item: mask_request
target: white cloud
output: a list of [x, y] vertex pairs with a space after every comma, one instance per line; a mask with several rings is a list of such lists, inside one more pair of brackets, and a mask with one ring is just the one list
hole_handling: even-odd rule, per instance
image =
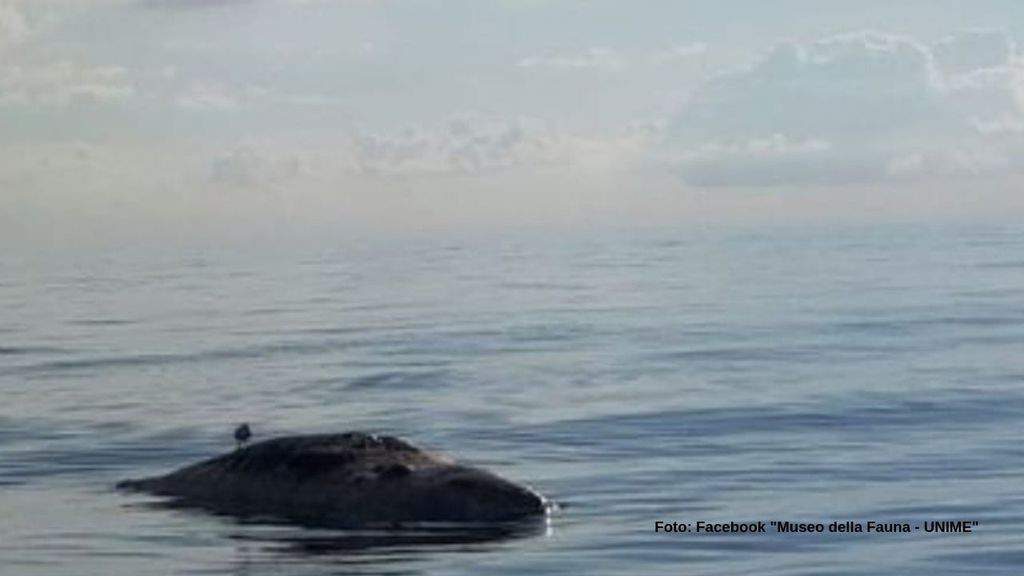
[[891, 157], [885, 174], [892, 179], [918, 179], [925, 176], [947, 178], [955, 178], [996, 175], [1015, 169], [1014, 163], [1000, 147], [974, 142], [966, 146], [925, 153], [911, 153], [901, 156]]
[[21, 42], [29, 35], [30, 31], [28, 21], [17, 5], [10, 1], [0, 0], [0, 50], [6, 45]]
[[974, 117], [970, 119], [971, 125], [980, 133], [984, 135], [1013, 134], [1024, 133], [1024, 118], [1016, 115], [1008, 114], [1003, 115], [986, 119]]
[[210, 169], [210, 181], [215, 184], [238, 187], [249, 187], [278, 184], [294, 179], [300, 174], [301, 168], [299, 159], [296, 155], [274, 156], [259, 152], [255, 147], [242, 145], [226, 153], [212, 161]]
[[522, 58], [517, 62], [517, 67], [531, 69], [545, 69], [559, 71], [584, 70], [597, 70], [614, 71], [621, 70], [629, 65], [647, 62], [656, 65], [664, 65], [690, 59], [705, 54], [708, 49], [707, 44], [700, 42], [677, 44], [661, 50], [628, 54], [621, 51], [605, 47], [591, 47], [581, 52], [565, 53], [552, 53]]
[[836, 162], [833, 143], [816, 138], [798, 139], [781, 134], [775, 134], [768, 137], [743, 140], [707, 142], [685, 150], [672, 158], [673, 162], [684, 167], [684, 177], [692, 184], [703, 186], [750, 186], [795, 183], [818, 184], [832, 182], [857, 182], [866, 180], [865, 167], [871, 163], [869, 158], [850, 159], [846, 162]]
[[241, 95], [236, 91], [232, 90], [225, 86], [217, 84], [201, 83], [194, 83], [177, 95], [174, 99], [175, 104], [182, 108], [192, 110], [207, 110], [222, 111], [238, 108], [241, 104]]
[[757, 138], [741, 142], [713, 143], [704, 144], [694, 149], [686, 151], [682, 158], [692, 160], [702, 160], [717, 159], [724, 155], [729, 156], [736, 156], [766, 158], [782, 157], [797, 154], [811, 154], [827, 152], [832, 148], [831, 144], [823, 140], [811, 139], [799, 141], [793, 141], [781, 134], [775, 134], [766, 138]]
[[708, 44], [701, 42], [694, 42], [692, 43], [675, 45], [665, 50], [658, 51], [651, 55], [650, 60], [657, 64], [662, 64], [675, 62], [681, 60], [685, 60], [708, 53]]
[[[1020, 143], [1005, 138], [1017, 134], [1024, 119], [1020, 96], [1021, 65], [1007, 39], [1000, 34], [974, 31], [928, 46], [909, 38], [869, 32], [841, 35], [806, 44], [788, 42], [777, 46], [746, 68], [720, 73], [697, 91], [674, 120], [666, 134], [666, 142], [686, 181], [707, 186], [861, 182], [897, 177], [958, 174], [975, 175], [1013, 169], [1012, 158]], [[990, 141], [995, 134], [1004, 137], [1000, 142]]]
[[471, 173], [514, 165], [527, 156], [535, 155], [545, 144], [543, 129], [530, 121], [521, 119], [510, 122], [473, 113], [450, 117], [443, 125], [431, 128], [410, 127], [396, 135], [362, 134], [356, 136], [353, 141], [356, 165], [360, 172], [385, 175], [414, 174], [446, 174]]
[[135, 86], [128, 80], [126, 69], [115, 66], [91, 66], [65, 61], [41, 65], [13, 65], [0, 70], [0, 104], [63, 106], [76, 102], [94, 102], [99, 103], [125, 100], [135, 94]]
[[603, 69], [612, 70], [620, 68], [625, 64], [625, 58], [613, 49], [602, 47], [591, 47], [581, 53], [569, 54], [558, 54], [539, 56], [533, 56], [520, 59], [517, 64], [520, 68], [544, 68], [560, 70], [585, 69]]
[[[213, 81], [193, 81], [183, 88], [178, 89], [171, 97], [171, 102], [177, 107], [184, 110], [202, 112], [226, 112], [263, 106], [274, 106], [285, 105], [301, 107], [320, 107], [336, 104], [341, 98], [329, 94], [311, 93], [292, 93], [276, 91], [253, 84], [240, 86]], [[161, 80], [170, 81], [175, 80], [176, 72], [171, 77], [165, 76]]]
[[1003, 66], [1013, 57], [1015, 49], [1012, 41], [1002, 33], [984, 30], [967, 30], [943, 38], [932, 47], [931, 51], [937, 65], [943, 73], [951, 75], [961, 73], [969, 73], [975, 70]]
[[577, 136], [558, 132], [541, 120], [525, 118], [506, 119], [474, 113], [463, 113], [451, 117], [441, 125], [430, 127], [409, 127], [397, 134], [359, 134], [353, 140], [353, 157], [357, 173], [391, 176], [402, 175], [469, 175], [522, 166], [559, 166], [564, 168], [581, 167], [593, 170], [617, 169], [633, 161], [645, 151], [648, 134], [638, 131], [612, 138]]

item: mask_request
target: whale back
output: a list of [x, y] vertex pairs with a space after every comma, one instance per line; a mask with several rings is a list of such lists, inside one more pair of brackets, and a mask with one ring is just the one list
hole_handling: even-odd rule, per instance
[[240, 515], [262, 512], [291, 517], [310, 524], [355, 525], [415, 521], [462, 521], [499, 520], [544, 514], [545, 500], [531, 490], [514, 484], [487, 471], [457, 463], [447, 457], [422, 450], [396, 437], [355, 432], [336, 434], [288, 436], [266, 440], [174, 471], [167, 475], [121, 482], [117, 487], [177, 498], [180, 502]]
[[400, 439], [391, 436], [375, 435], [358, 432], [349, 433], [283, 437], [267, 440], [199, 464], [201, 468], [215, 469], [225, 473], [236, 473], [251, 476], [274, 475], [286, 475], [300, 481], [307, 478], [347, 472], [352, 473], [385, 465], [389, 467], [404, 466], [409, 468], [443, 464], [449, 462], [444, 458], [430, 454]]
[[121, 482], [118, 487], [172, 493], [189, 494], [189, 483], [195, 483], [197, 489], [214, 481], [237, 477], [252, 480], [299, 483], [331, 477], [341, 481], [363, 480], [389, 477], [396, 478], [418, 469], [451, 465], [453, 461], [445, 457], [424, 451], [396, 437], [355, 432], [336, 434], [286, 436], [265, 440], [181, 469], [166, 476]]

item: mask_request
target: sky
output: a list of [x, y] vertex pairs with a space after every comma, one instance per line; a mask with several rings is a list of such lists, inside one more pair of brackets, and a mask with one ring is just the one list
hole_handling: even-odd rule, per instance
[[0, 245], [22, 247], [148, 242], [249, 241], [426, 231], [713, 225], [753, 222], [800, 226], [831, 223], [1015, 219], [1024, 216], [1024, 55], [1024, 3], [1012, 0], [857, 2], [786, 0], [649, 1], [459, 0], [0, 0]]

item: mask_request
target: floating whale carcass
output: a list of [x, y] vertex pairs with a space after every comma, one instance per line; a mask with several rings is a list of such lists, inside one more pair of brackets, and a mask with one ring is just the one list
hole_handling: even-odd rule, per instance
[[158, 477], [121, 481], [116, 487], [172, 497], [175, 503], [238, 516], [269, 516], [315, 526], [356, 527], [396, 527], [408, 524], [433, 523], [494, 523], [544, 518], [550, 510], [549, 502], [537, 492], [479, 468], [462, 465], [445, 456], [426, 452], [400, 439], [357, 432], [338, 434], [290, 436], [266, 440]]

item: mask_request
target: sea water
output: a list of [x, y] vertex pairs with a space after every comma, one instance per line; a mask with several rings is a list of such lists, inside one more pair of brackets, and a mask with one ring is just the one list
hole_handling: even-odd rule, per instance
[[[377, 241], [341, 241], [290, 250], [109, 250], [87, 254], [0, 253], [0, 573], [13, 575], [262, 574], [807, 574], [1018, 574], [1024, 556], [1024, 227], [882, 225], [839, 229], [690, 229]], [[232, 428], [250, 421], [257, 440], [279, 434], [361, 429], [395, 434], [533, 486], [562, 505], [543, 529], [514, 537], [434, 541], [404, 535], [344, 533], [223, 517], [154, 505], [150, 497], [115, 492], [118, 479], [160, 473], [233, 448]], [[971, 532], [656, 533], [655, 523], [922, 523], [977, 521]]]

